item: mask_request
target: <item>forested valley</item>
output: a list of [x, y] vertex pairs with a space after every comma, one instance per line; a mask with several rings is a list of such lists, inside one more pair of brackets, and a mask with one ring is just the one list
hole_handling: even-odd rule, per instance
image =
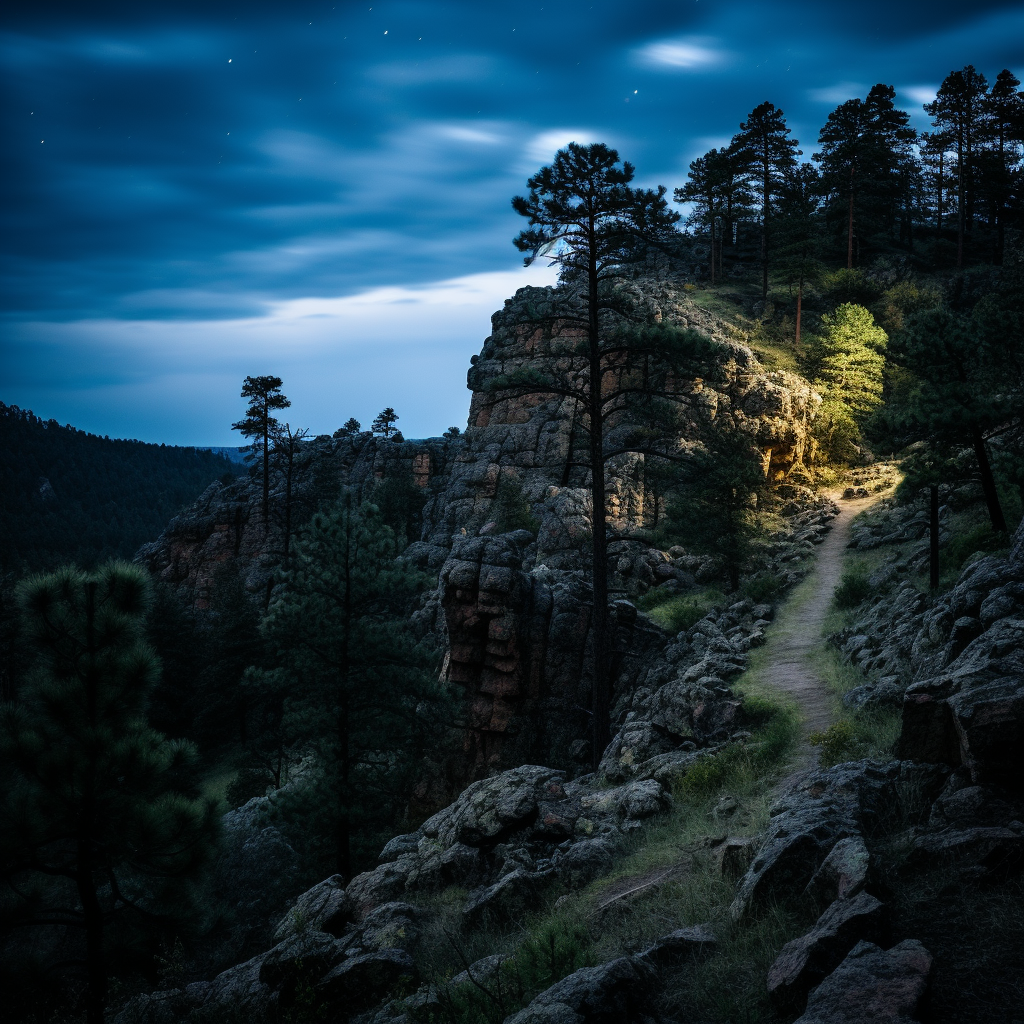
[[[831, 111], [816, 140], [797, 141], [772, 102], [756, 105], [728, 145], [694, 160], [684, 181], [646, 190], [614, 149], [570, 143], [512, 201], [525, 226], [513, 242], [526, 260], [555, 263], [558, 286], [521, 288], [498, 312], [468, 372], [469, 422], [432, 439], [406, 439], [396, 410], [313, 437], [276, 376], [245, 377], [236, 429], [249, 446], [245, 467], [206, 451], [106, 440], [0, 405], [4, 489], [0, 845], [0, 971], [10, 1021], [460, 1023], [1010, 1021], [1024, 995], [1024, 774], [1024, 98], [1013, 74], [950, 72], [925, 110], [934, 130], [918, 135], [892, 86], [880, 84]], [[881, 1000], [878, 1017], [859, 1016], [867, 992]]]

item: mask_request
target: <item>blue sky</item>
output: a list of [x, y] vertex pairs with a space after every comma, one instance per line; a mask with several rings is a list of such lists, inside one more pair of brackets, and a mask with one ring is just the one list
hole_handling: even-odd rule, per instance
[[1005, 66], [1024, 78], [1024, 11], [1019, 2], [740, 2], [736, 0], [499, 3], [449, 2], [48, 3], [40, 0], [9, 9], [0, 23], [0, 71], [4, 88], [0, 262], [0, 399], [102, 434], [188, 444], [237, 444], [228, 426], [240, 413], [239, 385], [245, 374], [276, 373], [284, 378], [294, 424], [329, 433], [352, 414], [366, 424], [383, 405], [394, 405], [407, 436], [425, 436], [466, 421], [465, 369], [489, 330], [489, 314], [521, 283], [552, 280], [543, 268], [524, 272], [511, 240], [521, 226], [509, 203], [531, 173], [568, 141], [607, 141], [635, 164], [641, 184], [681, 185], [690, 159], [730, 138], [747, 112], [767, 98], [782, 108], [809, 158], [821, 123], [835, 105], [881, 81], [896, 85], [899, 101], [926, 127], [920, 105], [951, 69], [972, 63], [991, 78]]

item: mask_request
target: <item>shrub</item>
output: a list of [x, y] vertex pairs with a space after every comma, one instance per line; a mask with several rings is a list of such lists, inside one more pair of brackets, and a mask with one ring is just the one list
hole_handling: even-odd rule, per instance
[[726, 597], [718, 590], [707, 590], [691, 595], [680, 595], [664, 600], [661, 595], [653, 596], [654, 592], [650, 592], [637, 602], [638, 607], [645, 612], [659, 625], [667, 631], [674, 634], [688, 629], [705, 616], [714, 606], [724, 604]]
[[771, 603], [784, 591], [788, 584], [788, 580], [784, 574], [775, 571], [767, 570], [758, 573], [748, 579], [743, 583], [742, 590], [745, 596], [757, 603]]
[[863, 566], [853, 566], [843, 573], [840, 584], [837, 588], [834, 595], [834, 604], [841, 609], [847, 609], [855, 607], [867, 599], [871, 593], [871, 587], [868, 570]]
[[811, 734], [808, 739], [811, 745], [819, 748], [819, 764], [825, 768], [858, 758], [859, 748], [854, 727], [849, 722], [841, 721], [832, 725], [824, 731]]

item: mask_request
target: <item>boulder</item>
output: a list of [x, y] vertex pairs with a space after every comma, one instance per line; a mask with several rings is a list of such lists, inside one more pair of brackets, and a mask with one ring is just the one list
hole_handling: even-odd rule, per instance
[[526, 1008], [506, 1019], [505, 1024], [603, 1024], [624, 1024], [638, 1019], [648, 1008], [653, 972], [646, 964], [632, 957], [622, 957], [597, 967], [579, 969], [534, 998]]
[[351, 917], [352, 905], [345, 892], [344, 878], [337, 873], [303, 893], [281, 919], [274, 933], [274, 942], [280, 942], [289, 936], [307, 930], [320, 931], [336, 936], [340, 936]]
[[391, 902], [378, 907], [367, 915], [362, 922], [362, 934], [361, 945], [370, 950], [376, 950], [388, 948], [409, 949], [420, 935], [419, 923], [423, 916], [423, 911], [407, 903], [399, 902]]
[[610, 871], [612, 867], [612, 846], [602, 838], [580, 840], [558, 855], [554, 860], [559, 876], [570, 889], [582, 888], [597, 877]]
[[424, 836], [435, 838], [445, 850], [458, 842], [473, 847], [493, 847], [509, 835], [532, 824], [537, 819], [540, 801], [564, 796], [562, 772], [539, 766], [525, 765], [490, 778], [473, 783], [463, 791], [453, 804], [433, 816], [420, 827]]
[[915, 838], [903, 869], [914, 874], [924, 870], [944, 869], [958, 871], [970, 869], [972, 873], [1001, 876], [1020, 873], [1024, 868], [1024, 824], [1013, 822], [1010, 827], [982, 827], [966, 829], [947, 828], [939, 832], [919, 836]]
[[739, 884], [731, 910], [734, 920], [740, 920], [769, 899], [796, 895], [803, 890], [836, 844], [845, 838], [871, 834], [895, 823], [915, 823], [921, 808], [927, 808], [938, 794], [949, 772], [947, 767], [895, 761], [886, 763], [863, 761], [841, 764], [827, 770], [808, 773], [777, 800], [771, 810], [771, 818], [755, 859]]
[[833, 848], [812, 877], [805, 890], [808, 896], [819, 906], [827, 905], [838, 899], [844, 899], [852, 897], [862, 890], [867, 880], [870, 863], [870, 854], [861, 836], [853, 836], [839, 841]]
[[933, 957], [918, 940], [906, 940], [886, 951], [869, 942], [859, 942], [846, 958], [809, 996], [806, 1011], [794, 1024], [912, 1024], [916, 1019], [916, 1010], [925, 991]]
[[337, 1013], [345, 1017], [367, 1010], [389, 995], [401, 994], [401, 989], [412, 989], [418, 981], [418, 971], [412, 958], [404, 951], [397, 949], [384, 949], [375, 952], [349, 958], [331, 970], [315, 986], [315, 994]]
[[346, 947], [351, 943], [333, 937], [323, 932], [307, 931], [289, 937], [269, 951], [263, 959], [259, 969], [259, 981], [269, 988], [278, 992], [281, 1007], [286, 1007], [293, 1002], [296, 988], [303, 983], [312, 983], [320, 979], [333, 967], [344, 960]]
[[496, 883], [473, 894], [462, 909], [463, 920], [471, 927], [486, 919], [498, 922], [504, 922], [523, 917], [533, 905], [542, 878], [535, 873], [518, 868], [505, 875]]
[[801, 1009], [811, 988], [817, 985], [842, 962], [844, 958], [860, 940], [879, 940], [882, 926], [883, 903], [866, 893], [861, 893], [849, 899], [837, 899], [821, 916], [809, 932], [785, 945], [769, 970], [767, 981], [768, 992], [773, 1002], [782, 1009]]

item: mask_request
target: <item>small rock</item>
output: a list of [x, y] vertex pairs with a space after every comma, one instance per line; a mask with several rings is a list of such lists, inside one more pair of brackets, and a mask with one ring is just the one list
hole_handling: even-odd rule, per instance
[[525, 915], [530, 908], [536, 896], [539, 879], [537, 875], [521, 869], [515, 869], [503, 877], [495, 884], [472, 895], [463, 908], [462, 915], [467, 925], [472, 926], [487, 918], [499, 921], [509, 921]]
[[637, 956], [658, 968], [677, 964], [694, 955], [714, 947], [718, 940], [708, 925], [700, 925], [676, 930], [659, 939]]

